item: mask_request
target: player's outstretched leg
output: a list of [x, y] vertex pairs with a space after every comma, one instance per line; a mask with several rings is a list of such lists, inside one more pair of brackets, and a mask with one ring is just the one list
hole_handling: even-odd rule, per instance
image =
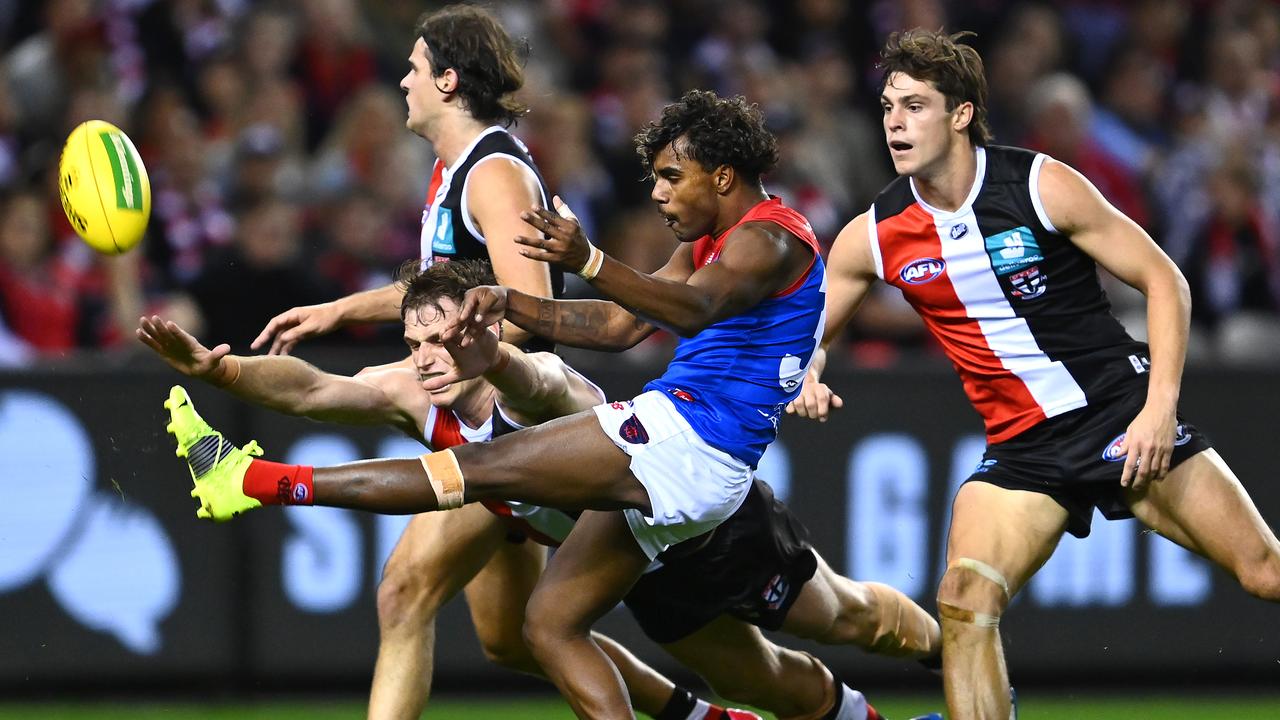
[[261, 502], [243, 493], [243, 478], [254, 456], [260, 456], [263, 450], [252, 440], [242, 448], [235, 447], [201, 418], [184, 388], [174, 385], [164, 405], [171, 417], [166, 430], [175, 437], [177, 444], [176, 456], [186, 459], [195, 486], [190, 495], [200, 500], [201, 506], [197, 511], [197, 517], [219, 521], [228, 520], [244, 512], [261, 506]]

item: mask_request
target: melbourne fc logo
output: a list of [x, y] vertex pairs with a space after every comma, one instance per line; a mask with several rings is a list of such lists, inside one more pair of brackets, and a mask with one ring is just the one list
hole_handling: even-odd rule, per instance
[[623, 422], [619, 430], [620, 437], [630, 444], [645, 444], [650, 440], [647, 432], [637, 416], [633, 414], [630, 418]]
[[900, 278], [906, 283], [915, 285], [927, 283], [939, 277], [945, 269], [946, 265], [944, 260], [933, 258], [920, 258], [906, 265], [900, 272]]
[[1101, 459], [1107, 462], [1118, 462], [1124, 460], [1128, 453], [1121, 449], [1126, 437], [1127, 433], [1122, 433], [1107, 445], [1102, 452]]

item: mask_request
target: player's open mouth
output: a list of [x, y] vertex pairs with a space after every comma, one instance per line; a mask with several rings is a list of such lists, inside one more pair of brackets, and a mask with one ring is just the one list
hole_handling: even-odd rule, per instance
[[669, 228], [674, 226], [678, 221], [678, 218], [674, 215], [659, 211], [659, 213], [663, 218], [664, 222]]
[[912, 149], [913, 145], [902, 141], [891, 141], [889, 144], [890, 149], [894, 151], [903, 152]]

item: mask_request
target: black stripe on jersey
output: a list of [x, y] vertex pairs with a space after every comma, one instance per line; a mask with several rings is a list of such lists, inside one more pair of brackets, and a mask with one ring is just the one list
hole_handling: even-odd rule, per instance
[[891, 182], [879, 193], [874, 201], [875, 219], [877, 223], [900, 214], [916, 202], [914, 195], [911, 190], [909, 178], [905, 176], [900, 176]]
[[[448, 226], [433, 229], [432, 258], [437, 261], [453, 259], [472, 259], [489, 260], [489, 251], [482, 239], [471, 232], [463, 212], [464, 191], [469, 173], [482, 159], [495, 154], [506, 154], [514, 157], [531, 169], [536, 177], [544, 199], [549, 203], [552, 196], [542, 175], [523, 145], [507, 131], [499, 129], [491, 132], [481, 138], [459, 165], [452, 171], [447, 192], [439, 204], [440, 212], [448, 211], [448, 220], [442, 220], [436, 215], [439, 224]], [[563, 272], [555, 266], [550, 266], [550, 275], [553, 298], [563, 296], [565, 286]], [[535, 337], [521, 349], [528, 351], [554, 351], [554, 343], [543, 338]]]
[[[1049, 232], [1041, 223], [1031, 196], [1029, 181], [1036, 154], [1025, 149], [990, 145], [986, 150], [986, 172], [983, 185], [974, 202], [973, 211], [987, 246], [987, 258], [1006, 298], [1017, 316], [1024, 319], [1041, 349], [1052, 360], [1061, 361], [1091, 401], [1108, 394], [1116, 382], [1134, 376], [1135, 369], [1128, 356], [1147, 357], [1146, 345], [1132, 340], [1111, 311], [1111, 307], [1099, 280], [1097, 267], [1092, 258], [1062, 234]], [[1010, 255], [1022, 254], [1005, 258], [1000, 248], [1007, 247]]]

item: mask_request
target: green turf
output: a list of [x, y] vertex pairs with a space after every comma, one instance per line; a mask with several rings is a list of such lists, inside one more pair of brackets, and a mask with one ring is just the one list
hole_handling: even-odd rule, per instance
[[[0, 720], [337, 720], [363, 717], [365, 707], [359, 702], [342, 700], [330, 702], [317, 701], [209, 704], [181, 703], [0, 703]], [[1122, 697], [1089, 697], [1086, 692], [1068, 696], [1026, 692], [1021, 702], [1020, 720], [1147, 720], [1153, 718], [1195, 718], [1199, 720], [1273, 720], [1280, 717], [1280, 696], [1184, 696], [1172, 694]], [[434, 703], [424, 717], [445, 720], [567, 720], [573, 717], [556, 697], [508, 700], [441, 700]], [[879, 710], [893, 720], [940, 709], [941, 697], [873, 697]]]

